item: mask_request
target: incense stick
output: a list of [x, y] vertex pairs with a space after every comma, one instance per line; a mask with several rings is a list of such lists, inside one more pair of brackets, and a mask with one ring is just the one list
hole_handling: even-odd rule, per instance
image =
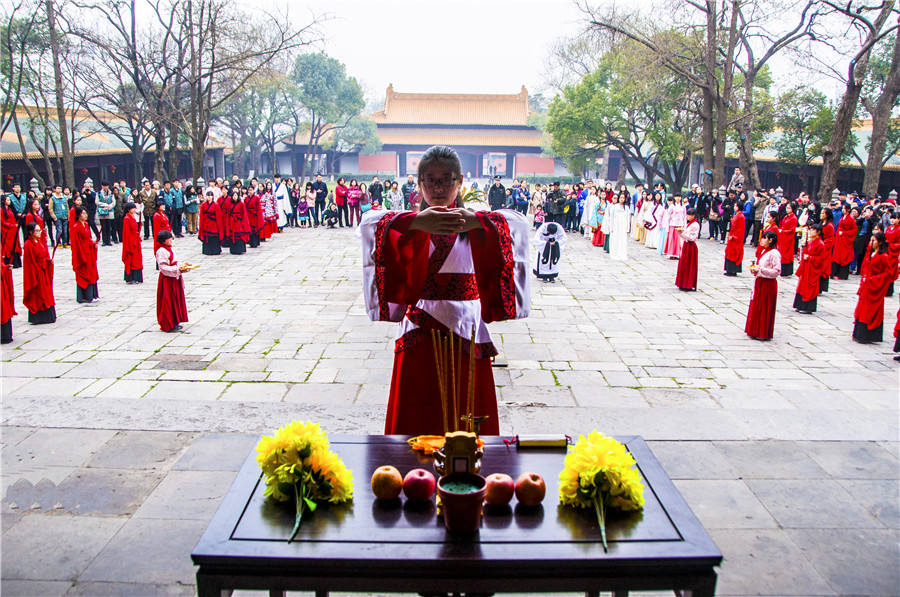
[[444, 386], [442, 361], [441, 356], [441, 352], [438, 348], [440, 344], [440, 339], [435, 330], [431, 329], [430, 333], [432, 341], [434, 355], [438, 381], [439, 396], [442, 408], [443, 427], [445, 435], [449, 429], [447, 417], [448, 413], [446, 397]]
[[469, 350], [469, 369], [468, 392], [468, 398], [470, 421], [469, 431], [474, 432], [475, 430], [474, 411], [474, 383], [475, 361], [475, 351], [476, 347], [475, 342], [475, 326], [473, 324]]
[[[456, 404], [458, 400], [456, 377], [456, 356], [454, 346], [454, 335], [451, 330], [448, 336], [450, 363], [450, 395], [453, 401], [453, 404]], [[458, 422], [454, 425], [458, 427]]]

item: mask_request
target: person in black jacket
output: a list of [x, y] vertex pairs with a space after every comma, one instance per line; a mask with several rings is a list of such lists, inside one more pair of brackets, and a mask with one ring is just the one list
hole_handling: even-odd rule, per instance
[[[857, 235], [853, 243], [855, 272], [858, 276], [861, 272], [861, 265], [871, 238], [874, 231], [874, 227], [878, 220], [871, 205], [865, 205], [862, 210], [862, 216], [856, 219], [857, 227]], [[850, 269], [853, 269], [853, 264]]]
[[545, 214], [545, 222], [555, 222], [560, 224], [564, 224], [564, 209], [567, 198], [565, 193], [560, 188], [560, 183], [556, 181], [551, 184], [552, 189], [548, 194], [544, 208]]
[[727, 196], [722, 202], [722, 218], [720, 225], [721, 243], [725, 244], [732, 217], [733, 216], [737, 199], [737, 195], [735, 190], [729, 190]]
[[506, 201], [506, 188], [500, 183], [501, 177], [496, 175], [494, 184], [490, 188], [488, 195], [488, 202], [492, 211], [503, 208]]
[[377, 176], [374, 176], [372, 183], [368, 186], [368, 191], [370, 195], [370, 202], [377, 202], [380, 206], [383, 202], [383, 197], [384, 187]]

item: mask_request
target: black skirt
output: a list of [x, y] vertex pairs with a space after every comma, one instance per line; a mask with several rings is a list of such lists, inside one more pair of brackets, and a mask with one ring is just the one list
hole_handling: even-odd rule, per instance
[[234, 239], [230, 244], [230, 253], [236, 255], [244, 254], [246, 251], [246, 242], [240, 239]]
[[894, 282], [891, 282], [888, 287], [886, 293], [886, 297], [892, 297], [894, 293]]
[[22, 267], [21, 258], [20, 254], [13, 253], [11, 258], [5, 258], [4, 261], [7, 265], [11, 265], [12, 269], [20, 268]]
[[51, 306], [46, 309], [39, 311], [33, 313], [29, 311], [28, 322], [34, 324], [41, 324], [54, 323], [56, 320], [56, 315], [55, 306]]
[[88, 285], [85, 289], [76, 285], [76, 301], [79, 303], [89, 303], [98, 298], [99, 296], [96, 283]]
[[793, 308], [797, 310], [811, 313], [816, 312], [817, 308], [817, 297], [815, 297], [809, 301], [804, 301], [799, 293], [795, 293], [795, 298], [793, 304]]
[[742, 271], [742, 264], [738, 264], [728, 259], [725, 259], [725, 264], [724, 268], [725, 270], [725, 274], [729, 276], [735, 276]]
[[794, 271], [794, 261], [792, 260], [787, 263], [782, 263], [781, 268], [781, 277], [788, 277], [793, 275]]
[[7, 344], [13, 342], [12, 318], [5, 323], [0, 324], [0, 344]]
[[143, 283], [143, 276], [142, 269], [134, 269], [129, 273], [124, 273], [124, 282], [130, 282]]
[[843, 280], [847, 280], [849, 277], [850, 267], [849, 269], [849, 264], [843, 265], [839, 265], [835, 263], [832, 263], [832, 270], [831, 275], [839, 279]]
[[828, 292], [829, 288], [829, 282], [830, 278], [827, 276], [821, 276], [819, 283], [819, 287], [820, 293]]
[[207, 239], [202, 242], [202, 254], [207, 255], [220, 255], [222, 252], [222, 246], [218, 237], [216, 236], [207, 235]]
[[853, 336], [852, 334], [853, 339], [860, 343], [868, 343], [881, 342], [883, 339], [883, 324], [882, 324], [875, 328], [870, 330], [865, 322], [856, 321], [854, 325]]
[[260, 243], [260, 238], [259, 234], [251, 234], [249, 238], [249, 247], [251, 248], [255, 248], [259, 247]]
[[899, 334], [895, 341], [893, 349], [894, 352], [900, 352], [900, 336]]

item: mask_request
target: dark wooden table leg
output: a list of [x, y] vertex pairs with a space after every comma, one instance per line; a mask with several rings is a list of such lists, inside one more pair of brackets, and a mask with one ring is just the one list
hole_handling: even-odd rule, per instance
[[329, 593], [327, 590], [317, 590], [315, 593], [315, 597], [328, 597]]
[[197, 586], [197, 593], [198, 597], [229, 597], [233, 594], [233, 590], [223, 588], [218, 581], [217, 576], [204, 573], [201, 568], [196, 574]]
[[675, 591], [676, 595], [683, 597], [714, 597], [717, 581], [717, 574], [712, 570], [707, 574], [702, 576], [698, 576], [696, 580], [688, 590], [682, 591]]

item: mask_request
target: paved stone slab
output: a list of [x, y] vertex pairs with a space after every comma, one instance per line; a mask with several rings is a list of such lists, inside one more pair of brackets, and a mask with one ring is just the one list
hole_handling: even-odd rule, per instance
[[289, 403], [312, 404], [352, 404], [359, 392], [360, 386], [356, 384], [314, 383], [292, 385], [284, 397], [283, 402]]
[[65, 593], [65, 597], [130, 597], [167, 596], [189, 596], [194, 594], [194, 588], [187, 585], [170, 584], [166, 585], [160, 584], [134, 583], [106, 582], [78, 582]]
[[863, 528], [883, 528], [882, 524], [874, 517], [836, 480], [780, 480], [750, 479], [745, 482], [783, 528], [804, 528], [811, 529], [834, 528], [840, 529]]
[[41, 378], [37, 378], [9, 393], [9, 397], [22, 396], [39, 396], [43, 395], [52, 396], [72, 396], [76, 395], [92, 384], [96, 380], [88, 379]]
[[[190, 554], [206, 526], [207, 521], [161, 519], [132, 519], [125, 523], [114, 537], [93, 560], [81, 576], [80, 581], [103, 581], [168, 585], [177, 584], [192, 585], [195, 581], [196, 569], [190, 559]], [[133, 549], [140, 544], [141, 550]]]
[[725, 558], [719, 570], [719, 581], [717, 587], [717, 595], [831, 595], [835, 593], [784, 530], [735, 529], [711, 529], [710, 534]]
[[246, 458], [254, 448], [258, 438], [257, 434], [230, 434], [205, 434], [193, 441], [175, 463], [173, 469], [178, 470], [209, 471], [238, 471]]
[[900, 464], [896, 458], [876, 442], [798, 442], [800, 447], [807, 453], [824, 469], [832, 476], [843, 479], [896, 479], [900, 470]]
[[900, 585], [900, 567], [896, 566], [900, 558], [895, 530], [853, 529], [804, 529], [788, 531], [789, 536], [838, 594], [845, 595], [894, 595]]
[[37, 430], [36, 428], [26, 427], [21, 427], [3, 426], [0, 430], [0, 444], [5, 447], [8, 446], [14, 446], [21, 442]]
[[228, 383], [218, 382], [209, 382], [199, 381], [195, 382], [185, 381], [160, 381], [144, 396], [148, 399], [161, 399], [180, 400], [184, 396], [190, 396], [194, 400], [216, 400], [228, 386]]
[[828, 473], [824, 470], [802, 449], [795, 442], [772, 440], [768, 441], [738, 442], [718, 442], [714, 445], [743, 479], [821, 479], [829, 477]]
[[97, 396], [107, 398], [132, 399], [137, 399], [142, 397], [148, 393], [156, 384], [155, 382], [136, 379], [121, 379], [116, 381], [107, 388], [98, 393]]
[[714, 444], [710, 442], [686, 441], [650, 441], [649, 445], [653, 453], [662, 465], [668, 476], [672, 479], [738, 479], [738, 475]]
[[32, 363], [16, 361], [3, 363], [3, 375], [13, 377], [50, 378], [54, 378], [59, 377], [79, 365], [76, 363]]
[[62, 429], [40, 429], [16, 445], [3, 449], [4, 471], [43, 466], [78, 466], [83, 463], [107, 441], [115, 435], [116, 431], [106, 430]]
[[227, 490], [231, 485], [236, 473], [232, 471], [211, 471], [175, 470], [168, 474], [146, 499], [134, 515], [135, 519], [151, 518], [156, 519], [164, 519], [176, 516], [181, 519], [209, 521], [221, 502]]
[[706, 529], [730, 528], [735, 529], [756, 529], [777, 528], [776, 522], [742, 480], [676, 480], [675, 485]]
[[[8, 548], [3, 551], [2, 566], [2, 579], [7, 580], [42, 580], [73, 581], [82, 573], [125, 523], [125, 518], [93, 517], [67, 517], [39, 514], [33, 514], [24, 517], [2, 537]], [[7, 549], [14, 545], [16, 549]]]
[[137, 366], [142, 361], [131, 359], [103, 359], [93, 358], [78, 365], [65, 373], [63, 377], [68, 378], [109, 378], [116, 379], [126, 374]]
[[192, 433], [128, 431], [120, 431], [95, 453], [88, 461], [86, 466], [91, 468], [136, 469], [167, 470], [172, 462], [180, 455], [197, 435]]
[[235, 401], [250, 402], [263, 401], [280, 402], [288, 390], [289, 385], [282, 383], [268, 383], [264, 384], [256, 383], [232, 383], [227, 389], [219, 398], [220, 401]]
[[3, 579], [2, 584], [3, 594], [13, 597], [32, 597], [36, 596], [49, 597], [62, 597], [69, 589], [72, 585], [72, 582], [66, 581], [42, 581], [20, 580], [11, 580]]

